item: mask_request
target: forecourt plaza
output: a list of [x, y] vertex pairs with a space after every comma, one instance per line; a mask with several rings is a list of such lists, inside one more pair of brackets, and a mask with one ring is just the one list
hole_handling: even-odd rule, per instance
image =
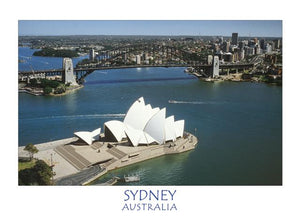
[[[145, 104], [143, 96], [132, 104], [124, 118], [123, 122], [116, 120], [112, 120], [104, 123], [104, 133], [101, 133], [101, 127], [91, 132], [84, 131], [74, 133], [74, 137], [35, 145], [39, 150], [35, 157], [43, 160], [50, 165], [52, 165], [55, 173], [54, 180], [58, 181], [89, 170], [91, 173], [85, 175], [78, 181], [74, 183], [65, 182], [59, 185], [83, 185], [87, 184], [111, 170], [167, 154], [173, 154], [180, 153], [194, 149], [198, 141], [196, 137], [190, 133], [184, 132], [184, 120], [175, 121], [174, 115], [166, 118], [166, 108], [152, 108], [150, 104]], [[29, 154], [23, 150], [24, 146], [18, 148], [19, 157], [24, 157]], [[92, 167], [97, 167], [96, 170], [91, 171]]]

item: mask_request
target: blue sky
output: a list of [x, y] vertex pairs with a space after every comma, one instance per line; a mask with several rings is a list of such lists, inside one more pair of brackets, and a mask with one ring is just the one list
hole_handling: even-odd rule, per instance
[[263, 37], [282, 37], [282, 20], [177, 20], [94, 20], [96, 21], [87, 20], [20, 20], [18, 26], [18, 31], [19, 35], [216, 35], [231, 36], [231, 32], [238, 32], [240, 36]]

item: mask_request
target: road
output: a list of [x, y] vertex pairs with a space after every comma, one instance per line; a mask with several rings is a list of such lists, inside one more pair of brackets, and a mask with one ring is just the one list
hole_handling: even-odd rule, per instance
[[90, 167], [89, 168], [75, 174], [73, 174], [69, 176], [64, 177], [55, 181], [55, 185], [81, 185], [89, 179], [95, 176], [105, 169], [102, 168], [98, 165]]

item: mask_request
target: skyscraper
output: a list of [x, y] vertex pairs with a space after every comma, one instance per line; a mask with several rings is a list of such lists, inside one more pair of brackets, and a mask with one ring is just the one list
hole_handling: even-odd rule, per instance
[[232, 33], [232, 43], [233, 45], [237, 45], [238, 43], [238, 33]]
[[92, 49], [91, 48], [89, 56], [89, 60], [93, 61], [95, 58], [95, 51], [96, 50]]

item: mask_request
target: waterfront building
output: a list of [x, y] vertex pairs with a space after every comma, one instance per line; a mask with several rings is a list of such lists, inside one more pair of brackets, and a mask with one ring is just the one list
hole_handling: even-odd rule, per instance
[[141, 56], [140, 55], [136, 55], [136, 64], [139, 65], [141, 64]]
[[64, 58], [63, 61], [63, 69], [64, 71], [62, 76], [62, 80], [65, 84], [70, 83], [70, 85], [78, 85], [75, 78], [73, 70], [73, 66], [72, 59], [70, 58]]
[[213, 59], [213, 65], [212, 69], [213, 69], [212, 75], [213, 73], [213, 78], [218, 77], [219, 75], [219, 58], [218, 56], [214, 56]]
[[123, 58], [125, 64], [127, 60], [127, 54], [126, 51], [123, 55]]
[[232, 33], [232, 43], [233, 45], [237, 45], [238, 43], [238, 33]]
[[104, 132], [106, 141], [119, 142], [126, 140], [133, 146], [155, 144], [163, 144], [168, 141], [176, 141], [176, 138], [183, 137], [184, 127], [184, 120], [175, 121], [174, 116], [170, 116], [166, 118], [166, 108], [154, 108], [149, 104], [146, 105], [142, 96], [132, 104], [127, 113], [123, 121], [123, 122], [116, 120], [112, 120], [104, 123]]

